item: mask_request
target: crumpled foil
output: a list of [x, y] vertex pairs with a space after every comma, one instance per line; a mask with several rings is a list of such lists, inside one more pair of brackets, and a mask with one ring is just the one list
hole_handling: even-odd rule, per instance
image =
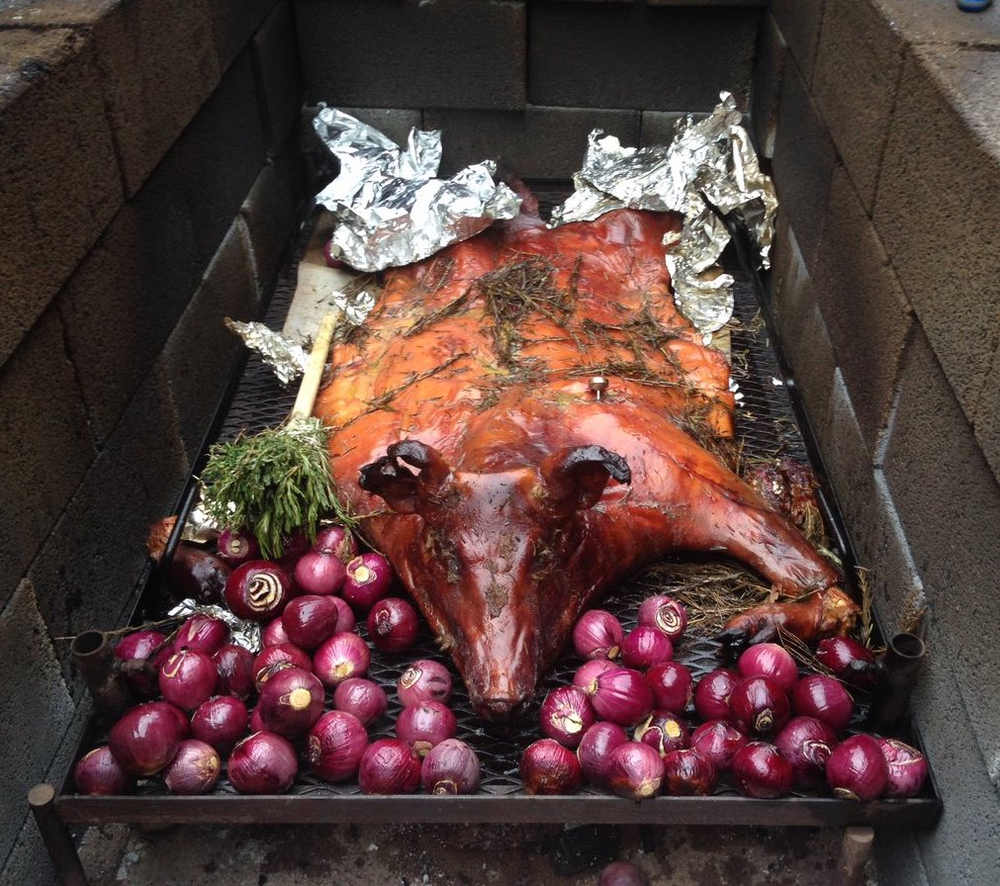
[[329, 303], [338, 308], [349, 323], [355, 326], [361, 325], [377, 302], [375, 295], [365, 290], [350, 295], [338, 290], [334, 290], [328, 299]]
[[626, 208], [680, 212], [684, 217], [683, 231], [665, 236], [666, 261], [672, 277], [678, 307], [701, 332], [714, 332], [730, 320], [733, 307], [732, 278], [712, 268], [731, 238], [721, 217], [732, 213], [741, 219], [757, 243], [762, 267], [768, 267], [777, 202], [772, 180], [762, 173], [732, 94], [722, 91], [719, 103], [708, 117], [696, 123], [690, 116], [678, 121], [671, 145], [640, 148], [623, 147], [618, 139], [599, 130], [591, 131], [582, 170], [574, 176], [575, 193], [552, 212], [550, 225], [592, 220], [613, 209]]
[[497, 219], [509, 219], [519, 214], [520, 198], [504, 184], [494, 182], [495, 165], [491, 160], [468, 166], [446, 181], [436, 177], [442, 153], [441, 132], [412, 129], [405, 150], [372, 127], [337, 109], [322, 106], [312, 123], [317, 134], [340, 163], [340, 173], [315, 199], [333, 213], [338, 221], [331, 238], [331, 253], [355, 269], [371, 272], [424, 259], [450, 244], [474, 236]]
[[272, 369], [277, 377], [283, 384], [287, 384], [304, 373], [309, 358], [302, 346], [287, 339], [279, 332], [272, 330], [262, 323], [236, 321], [226, 316], [224, 320], [225, 326], [242, 339], [246, 346], [258, 352], [264, 363]]
[[168, 611], [168, 617], [187, 618], [196, 614], [200, 614], [213, 617], [221, 620], [229, 626], [231, 634], [231, 642], [242, 647], [255, 654], [261, 650], [261, 626], [254, 622], [241, 619], [236, 616], [229, 610], [220, 606], [196, 603], [193, 599], [188, 598], [183, 600]]

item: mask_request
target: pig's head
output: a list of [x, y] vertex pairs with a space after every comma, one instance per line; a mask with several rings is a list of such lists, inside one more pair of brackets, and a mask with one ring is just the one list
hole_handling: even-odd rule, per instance
[[503, 718], [530, 696], [540, 675], [539, 671], [566, 637], [575, 617], [565, 597], [565, 567], [581, 544], [585, 512], [600, 500], [608, 482], [630, 483], [629, 467], [621, 456], [595, 445], [564, 449], [544, 457], [538, 465], [525, 464], [487, 472], [454, 471], [436, 450], [417, 441], [406, 440], [388, 447], [387, 455], [361, 469], [360, 486], [381, 497], [397, 513], [421, 516], [419, 533], [409, 536], [405, 549], [392, 546], [393, 563], [450, 649], [477, 711], [488, 718]]

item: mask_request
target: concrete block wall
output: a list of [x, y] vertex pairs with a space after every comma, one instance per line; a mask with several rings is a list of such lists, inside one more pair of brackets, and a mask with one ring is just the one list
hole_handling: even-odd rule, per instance
[[753, 104], [756, 140], [770, 154], [782, 210], [771, 282], [771, 305], [788, 359], [862, 564], [873, 570], [876, 607], [890, 631], [916, 606], [927, 606], [929, 658], [915, 697], [916, 722], [925, 740], [946, 807], [942, 821], [931, 833], [878, 835], [881, 883], [991, 883], [1000, 881], [1000, 701], [992, 675], [999, 667], [1000, 607], [996, 601], [997, 533], [1000, 522], [1000, 350], [1000, 277], [997, 273], [1000, 215], [1000, 9], [973, 16], [934, 0], [773, 0], [760, 32]]

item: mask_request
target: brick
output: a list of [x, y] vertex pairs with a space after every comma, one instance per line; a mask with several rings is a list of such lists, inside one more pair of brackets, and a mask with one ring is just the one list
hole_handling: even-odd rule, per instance
[[872, 209], [878, 172], [895, 98], [895, 94], [903, 57], [903, 40], [869, 3], [852, 0], [827, 0], [817, 54], [813, 84], [813, 93], [818, 107], [867, 211]]
[[1, 366], [46, 307], [65, 278], [97, 238], [122, 201], [122, 188], [110, 130], [103, 109], [100, 76], [90, 39], [65, 28], [41, 32], [22, 30], [0, 31], [0, 214], [4, 228], [4, 260], [0, 264], [0, 283], [4, 320], [0, 327], [0, 362]]
[[443, 152], [442, 173], [450, 175], [466, 165], [488, 158], [499, 158], [502, 166], [522, 178], [553, 179], [568, 179], [581, 168], [589, 131], [599, 127], [619, 137], [624, 145], [636, 145], [639, 135], [639, 114], [634, 111], [536, 107], [529, 106], [522, 112], [445, 110], [425, 110], [424, 125], [427, 129], [441, 129], [443, 133]]
[[1000, 480], [1000, 355], [1000, 350], [994, 353], [992, 369], [985, 383], [974, 419], [974, 432], [986, 459], [993, 471], [995, 477]]
[[253, 39], [253, 57], [265, 119], [265, 132], [269, 151], [274, 152], [282, 146], [299, 117], [302, 93], [294, 23], [290, 3], [284, 1], [275, 7]]
[[404, 108], [443, 107], [518, 109], [525, 105], [525, 4], [518, 2], [443, 0], [431, 3], [399, 2], [392, 0], [296, 0], [295, 12], [306, 95], [310, 102], [324, 101], [337, 106]]
[[22, 825], [26, 809], [24, 798], [29, 788], [45, 778], [51, 761], [73, 716], [73, 703], [63, 679], [55, 652], [36, 604], [34, 590], [30, 582], [26, 580], [20, 583], [15, 594], [0, 616], [0, 679], [4, 688], [0, 701], [0, 741], [5, 750], [0, 770], [0, 789], [7, 800], [0, 811], [0, 857], [6, 857]]
[[886, 19], [911, 43], [940, 43], [986, 45], [1000, 45], [1000, 9], [995, 4], [984, 12], [971, 15], [958, 9], [954, 3], [941, 3], [936, 0], [867, 0], [870, 4], [878, 8]]
[[858, 420], [870, 453], [874, 451], [877, 437], [885, 421], [902, 352], [912, 321], [911, 312], [879, 239], [843, 167], [838, 167], [834, 174], [815, 277], [817, 298], [827, 324], [836, 357], [856, 408]]
[[777, 124], [777, 117], [788, 47], [772, 15], [766, 14], [763, 19], [757, 40], [757, 54], [754, 66], [751, 99], [751, 115], [755, 140], [758, 153], [767, 158], [773, 158]]
[[647, 7], [636, 4], [627, 10], [603, 5], [576, 6], [532, 4], [529, 20], [529, 69], [528, 100], [534, 104], [579, 107], [629, 108], [688, 111], [709, 110], [717, 103], [720, 88], [731, 91], [744, 106], [749, 92], [759, 10], [744, 8]]
[[825, 0], [771, 0], [771, 12], [807, 83], [811, 83]]
[[82, 398], [71, 365], [65, 354], [62, 325], [56, 311], [48, 310], [0, 372], [0, 461], [4, 466], [4, 482], [0, 499], [4, 516], [0, 523], [0, 605], [5, 602], [95, 457]]
[[214, 0], [210, 3], [215, 44], [220, 72], [224, 72], [247, 45], [257, 30], [275, 7], [278, 0]]
[[916, 49], [905, 63], [879, 181], [874, 220], [903, 287], [968, 417], [973, 418], [1000, 334], [1000, 280], [996, 273], [996, 257], [1000, 246], [1000, 112], [992, 84], [1000, 82], [1000, 53], [924, 47]]

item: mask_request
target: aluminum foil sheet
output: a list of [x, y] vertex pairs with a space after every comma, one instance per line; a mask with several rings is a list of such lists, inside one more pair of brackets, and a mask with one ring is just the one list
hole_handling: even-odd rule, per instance
[[592, 220], [613, 209], [626, 208], [681, 212], [685, 219], [682, 232], [665, 237], [666, 261], [673, 280], [678, 307], [702, 333], [714, 332], [730, 320], [733, 307], [732, 279], [712, 268], [731, 238], [721, 217], [734, 214], [745, 224], [758, 246], [762, 267], [768, 267], [777, 202], [772, 182], [761, 170], [732, 95], [723, 91], [720, 102], [709, 116], [697, 122], [690, 116], [678, 121], [671, 145], [640, 148], [622, 146], [618, 139], [599, 130], [591, 131], [582, 170], [574, 176], [575, 193], [552, 212], [551, 225]]
[[313, 121], [315, 132], [340, 163], [340, 173], [315, 199], [332, 212], [338, 220], [331, 239], [331, 253], [355, 269], [372, 272], [421, 260], [452, 243], [469, 238], [488, 227], [495, 219], [509, 219], [519, 214], [520, 200], [506, 184], [494, 182], [495, 165], [491, 160], [468, 166], [446, 181], [436, 177], [442, 153], [441, 131], [411, 130], [406, 148], [402, 149], [376, 129], [337, 109], [322, 106]]
[[254, 622], [242, 620], [233, 614], [230, 610], [220, 606], [196, 603], [193, 599], [188, 598], [183, 600], [168, 611], [168, 616], [185, 619], [196, 614], [200, 614], [213, 617], [221, 620], [229, 626], [231, 634], [231, 642], [242, 647], [255, 654], [261, 650], [261, 626]]
[[376, 296], [365, 289], [351, 295], [334, 289], [328, 300], [330, 304], [340, 309], [344, 318], [352, 325], [357, 326], [362, 324], [376, 303]]
[[276, 376], [284, 385], [303, 375], [308, 359], [308, 355], [300, 344], [290, 341], [279, 332], [272, 330], [262, 323], [256, 322], [245, 323], [226, 317], [224, 321], [226, 327], [239, 336], [246, 346], [257, 352], [265, 364], [273, 370]]

